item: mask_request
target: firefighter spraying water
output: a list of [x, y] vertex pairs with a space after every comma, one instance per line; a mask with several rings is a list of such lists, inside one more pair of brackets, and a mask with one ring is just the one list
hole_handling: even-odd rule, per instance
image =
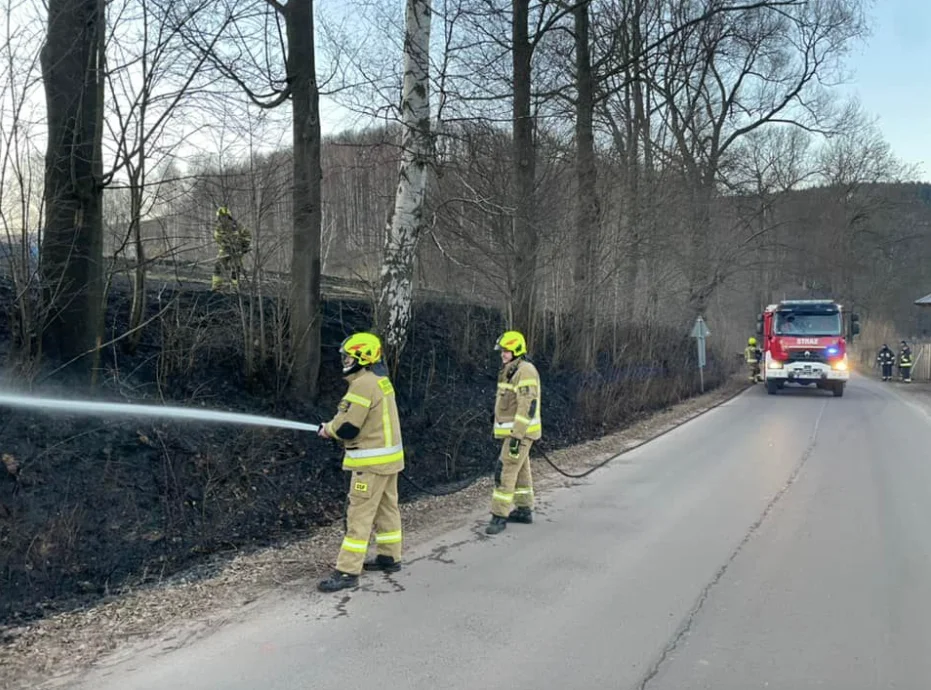
[[[36, 409], [43, 411], [106, 417], [140, 417], [272, 427], [308, 431], [339, 443], [345, 450], [343, 469], [352, 473], [347, 520], [347, 533], [343, 541], [334, 573], [319, 583], [319, 590], [331, 592], [355, 586], [362, 570], [393, 572], [399, 571], [402, 539], [401, 519], [398, 503], [398, 474], [405, 468], [399, 418], [393, 386], [381, 368], [382, 346], [378, 337], [370, 333], [357, 333], [344, 341], [340, 347], [344, 376], [349, 383], [349, 389], [340, 402], [335, 417], [327, 423], [318, 425], [271, 417], [204, 409], [37, 397], [0, 392], [0, 406]], [[364, 561], [373, 527], [376, 531], [377, 555], [372, 561]]]

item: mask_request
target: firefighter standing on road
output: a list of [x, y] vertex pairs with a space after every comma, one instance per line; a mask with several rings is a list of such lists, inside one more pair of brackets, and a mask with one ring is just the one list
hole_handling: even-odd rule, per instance
[[883, 381], [890, 381], [893, 376], [893, 368], [896, 361], [895, 353], [889, 348], [887, 344], [883, 344], [882, 348], [878, 352], [877, 360], [881, 367]]
[[758, 347], [756, 338], [750, 337], [744, 353], [746, 362], [750, 371], [750, 381], [755, 383], [761, 380], [760, 364], [762, 359], [762, 352]]
[[506, 528], [508, 520], [526, 524], [532, 523], [533, 489], [530, 459], [530, 452], [533, 442], [540, 439], [542, 434], [540, 399], [540, 378], [536, 367], [526, 359], [527, 348], [524, 336], [516, 331], [508, 331], [498, 339], [495, 349], [501, 352], [502, 367], [498, 379], [494, 418], [494, 438], [502, 440], [501, 453], [496, 474], [491, 506], [492, 518], [486, 529], [487, 534], [498, 534]]
[[899, 358], [899, 367], [902, 380], [907, 383], [911, 381], [911, 370], [913, 362], [912, 360], [911, 351], [906, 341], [902, 340], [901, 343], [901, 348]]
[[212, 279], [211, 289], [217, 291], [223, 287], [225, 280], [229, 280], [233, 289], [237, 289], [239, 277], [243, 269], [243, 257], [249, 252], [251, 245], [251, 233], [233, 218], [228, 208], [224, 206], [217, 209], [216, 224], [214, 230], [214, 238], [218, 248], [218, 254]]
[[[330, 577], [319, 582], [318, 587], [321, 591], [332, 592], [356, 586], [361, 570], [395, 572], [401, 569], [402, 530], [398, 499], [398, 475], [404, 468], [404, 455], [398, 411], [393, 387], [389, 379], [372, 369], [381, 361], [382, 350], [379, 338], [371, 333], [358, 333], [346, 339], [340, 347], [343, 374], [349, 383], [349, 389], [340, 402], [334, 420], [320, 426], [319, 436], [336, 440], [345, 446], [343, 469], [351, 473], [346, 533], [336, 563], [336, 569]], [[377, 557], [373, 560], [364, 562], [373, 526], [376, 533]]]

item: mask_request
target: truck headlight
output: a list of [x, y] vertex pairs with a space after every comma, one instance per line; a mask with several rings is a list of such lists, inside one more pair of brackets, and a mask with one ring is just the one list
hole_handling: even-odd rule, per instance
[[780, 361], [773, 360], [768, 363], [768, 368], [773, 369], [782, 369], [784, 364]]
[[848, 371], [848, 364], [846, 356], [845, 357], [837, 361], [832, 364], [832, 368], [837, 371]]

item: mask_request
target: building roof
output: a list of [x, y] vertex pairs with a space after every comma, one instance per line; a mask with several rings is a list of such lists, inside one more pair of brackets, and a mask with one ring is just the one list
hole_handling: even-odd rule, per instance
[[926, 307], [931, 306], [931, 293], [915, 301], [914, 304], [920, 306], [924, 306]]

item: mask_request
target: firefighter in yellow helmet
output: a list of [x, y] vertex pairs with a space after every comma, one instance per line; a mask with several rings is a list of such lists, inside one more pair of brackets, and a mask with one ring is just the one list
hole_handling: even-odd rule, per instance
[[[320, 426], [319, 436], [340, 442], [346, 450], [342, 468], [351, 474], [346, 530], [333, 574], [317, 584], [321, 591], [332, 592], [356, 586], [361, 570], [396, 572], [401, 568], [402, 528], [398, 500], [398, 475], [404, 468], [404, 453], [394, 387], [381, 368], [382, 346], [378, 337], [370, 333], [356, 333], [341, 343], [342, 371], [350, 386], [338, 405], [337, 415], [330, 421]], [[374, 525], [377, 554], [373, 560], [364, 561]]]
[[226, 206], [221, 206], [216, 213], [216, 222], [214, 230], [214, 237], [218, 249], [218, 253], [211, 284], [211, 289], [215, 291], [223, 288], [225, 282], [228, 278], [233, 289], [238, 287], [239, 277], [243, 269], [243, 257], [249, 252], [251, 245], [251, 233], [234, 219]]
[[762, 352], [758, 347], [756, 338], [750, 337], [748, 340], [748, 344], [744, 352], [745, 360], [750, 371], [750, 381], [754, 383], [761, 381], [761, 368]]
[[542, 432], [540, 400], [541, 390], [539, 373], [533, 364], [526, 359], [527, 348], [524, 336], [518, 331], [508, 331], [499, 338], [495, 349], [501, 352], [502, 368], [499, 373], [494, 416], [494, 438], [503, 440], [491, 505], [492, 518], [486, 529], [486, 534], [498, 534], [505, 529], [508, 521], [531, 524], [534, 501], [530, 457], [532, 443], [541, 438]]

